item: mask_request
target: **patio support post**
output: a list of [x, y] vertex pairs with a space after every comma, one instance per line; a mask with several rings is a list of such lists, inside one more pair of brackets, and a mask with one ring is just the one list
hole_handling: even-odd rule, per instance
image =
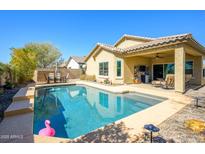
[[195, 84], [197, 84], [201, 85], [202, 84], [203, 72], [202, 74], [203, 70], [203, 57], [201, 56], [196, 56], [194, 62], [194, 70], [193, 68], [194, 72], [194, 75], [193, 76], [195, 80], [194, 79]]
[[185, 90], [185, 52], [184, 47], [179, 47], [175, 48], [175, 91], [178, 92], [183, 93]]

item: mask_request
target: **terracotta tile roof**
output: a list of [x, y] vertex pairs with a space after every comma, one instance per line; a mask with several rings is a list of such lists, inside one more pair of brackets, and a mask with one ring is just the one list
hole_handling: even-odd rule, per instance
[[146, 37], [138, 36], [126, 34], [124, 34], [123, 37], [133, 38], [146, 40], [149, 41], [154, 40], [156, 38]]
[[190, 34], [178, 34], [180, 35], [175, 35], [163, 37], [156, 38], [154, 39], [153, 37], [151, 41], [139, 44], [135, 46], [129, 47], [124, 49], [115, 47], [114, 46], [101, 43], [98, 43], [98, 45], [107, 49], [113, 51], [121, 53], [124, 53], [137, 52], [137, 50], [148, 49], [152, 47], [157, 47], [161, 45], [167, 44], [168, 45], [169, 43], [173, 43], [177, 41], [182, 41], [190, 39], [192, 39], [192, 35]]
[[[110, 45], [102, 43], [97, 43], [96, 47], [93, 50], [97, 48], [97, 47], [101, 47], [115, 53], [121, 54], [125, 54], [134, 53], [144, 50], [146, 50], [150, 49], [154, 47], [160, 47], [163, 45], [169, 45], [176, 42], [191, 41], [198, 45], [198, 46], [205, 54], [205, 48], [200, 44], [193, 38], [192, 34], [188, 33], [184, 34], [173, 35], [164, 37], [153, 38], [141, 37], [139, 38], [141, 38], [146, 39], [147, 39], [147, 41], [143, 43], [133, 46], [126, 48], [121, 48], [115, 47], [116, 43], [115, 45]], [[122, 37], [122, 38], [126, 36], [129, 37], [136, 37], [138, 38], [140, 37], [138, 36], [128, 35], [127, 34]], [[86, 59], [87, 60], [90, 56], [91, 53], [92, 55], [92, 52], [91, 52]]]
[[130, 47], [125, 49], [125, 50], [123, 51], [127, 53], [132, 51], [135, 50], [139, 50], [147, 48], [152, 48], [150, 47], [158, 46], [166, 44], [173, 43], [177, 41], [182, 41], [187, 40], [192, 38], [192, 35], [190, 34], [181, 34], [177, 35], [173, 35], [171, 36], [161, 37], [157, 38], [152, 41], [147, 42], [140, 44], [139, 44], [135, 46]]
[[115, 47], [114, 46], [102, 43], [98, 43], [96, 44], [104, 48], [114, 52], [124, 52], [124, 49]]

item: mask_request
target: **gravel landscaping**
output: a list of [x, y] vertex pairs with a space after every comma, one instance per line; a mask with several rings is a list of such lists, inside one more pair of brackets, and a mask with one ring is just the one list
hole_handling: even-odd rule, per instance
[[11, 90], [8, 90], [4, 91], [4, 93], [0, 95], [0, 122], [2, 121], [4, 116], [4, 112], [12, 102], [12, 99], [15, 94], [16, 94], [19, 89], [20, 88], [15, 88]]
[[[205, 143], [205, 131], [201, 133], [198, 133], [194, 132], [190, 129], [185, 127], [185, 121], [191, 119], [195, 119], [200, 120], [205, 122], [205, 102], [204, 98], [200, 97], [202, 98], [199, 101], [199, 105], [202, 107], [196, 107], [195, 105], [195, 101], [193, 100], [192, 104], [190, 104], [186, 106], [181, 110], [177, 113], [172, 116], [158, 126], [161, 130], [160, 131], [160, 135], [167, 140], [173, 140], [174, 142], [183, 143]], [[198, 95], [204, 96], [205, 90], [205, 86], [197, 91], [198, 93]], [[188, 96], [193, 96], [193, 91], [190, 91], [185, 94]]]

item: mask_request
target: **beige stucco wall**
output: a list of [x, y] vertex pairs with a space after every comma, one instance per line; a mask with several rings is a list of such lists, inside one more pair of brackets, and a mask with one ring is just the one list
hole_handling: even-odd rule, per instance
[[[127, 83], [133, 83], [134, 73], [134, 66], [137, 65], [145, 65], [149, 67], [150, 69], [151, 67], [151, 62], [150, 58], [136, 57], [130, 57], [128, 58], [124, 58], [124, 82]], [[151, 75], [151, 72], [150, 73]]]
[[[102, 82], [106, 79], [108, 79], [113, 82], [111, 83], [118, 84], [122, 84], [123, 82], [123, 63], [123, 59], [111, 53], [110, 52], [103, 49], [101, 49], [97, 55], [95, 57], [91, 56], [86, 63], [87, 64], [87, 68], [86, 73], [88, 75], [95, 75], [97, 80], [97, 82]], [[109, 69], [108, 76], [103, 76], [99, 75], [99, 63], [101, 62], [108, 62], [108, 67]], [[122, 61], [122, 77], [117, 77], [116, 68], [117, 64], [116, 65], [118, 59]]]
[[122, 41], [117, 45], [116, 46], [116, 47], [121, 48], [126, 48], [136, 45], [143, 43], [144, 43], [144, 41], [138, 40], [131, 40], [127, 39]]
[[175, 74], [174, 78], [175, 76], [174, 82], [175, 80], [175, 91], [182, 93], [185, 91], [185, 55], [186, 57], [185, 51], [183, 47], [178, 47], [180, 48], [176, 48], [175, 51]]
[[[203, 58], [197, 54], [193, 55], [190, 54], [190, 48], [188, 53], [185, 47], [179, 47], [175, 50], [171, 51], [171, 53], [173, 54], [167, 56], [165, 53], [165, 58], [154, 59], [152, 58], [144, 57], [140, 56], [130, 57], [126, 57], [122, 58], [110, 52], [103, 49], [100, 50], [98, 54], [93, 57], [93, 55], [88, 59], [87, 64], [87, 69], [86, 74], [91, 75], [95, 75], [97, 79], [98, 82], [104, 81], [107, 78], [113, 82], [111, 83], [118, 84], [129, 83], [133, 83], [134, 71], [134, 66], [137, 65], [144, 65], [148, 66], [149, 69], [150, 79], [152, 79], [152, 70], [153, 64], [174, 63], [176, 63], [175, 69], [176, 71], [174, 72], [178, 72], [182, 71], [181, 73], [177, 73], [176, 83], [179, 83], [176, 85], [177, 89], [181, 89], [178, 91], [183, 91], [184, 87], [184, 75], [182, 75], [183, 69], [182, 70], [183, 59], [184, 57], [184, 62], [187, 61], [192, 60], [194, 63], [193, 73], [194, 79], [195, 77], [194, 83], [198, 84], [202, 84], [205, 83], [205, 79], [202, 76], [202, 70]], [[99, 62], [108, 62], [109, 64], [109, 74], [107, 77], [101, 76], [99, 76]], [[116, 68], [117, 62], [120, 59], [122, 62], [122, 67], [122, 77], [118, 78], [117, 76], [117, 72]], [[193, 48], [191, 52], [192, 54], [197, 52]], [[124, 45], [129, 44], [129, 41], [126, 41], [126, 43], [124, 42]], [[180, 83], [180, 87], [178, 86]], [[170, 54], [170, 50], [169, 53]]]

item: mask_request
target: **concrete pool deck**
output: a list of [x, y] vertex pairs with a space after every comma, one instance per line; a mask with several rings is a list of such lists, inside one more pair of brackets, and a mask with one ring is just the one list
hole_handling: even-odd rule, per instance
[[[188, 104], [190, 104], [192, 100], [191, 98], [179, 93], [177, 93], [172, 90], [165, 90], [160, 88], [156, 88], [149, 85], [144, 84], [136, 85], [115, 85], [113, 86], [100, 84], [98, 83], [83, 81], [72, 81], [74, 82], [66, 83], [49, 84], [30, 86], [27, 90], [22, 90], [21, 95], [17, 95], [22, 101], [22, 98], [31, 100], [34, 96], [35, 88], [50, 86], [59, 86], [63, 85], [76, 84], [85, 85], [115, 93], [137, 92], [169, 98], [163, 102], [151, 107], [131, 115], [115, 122], [117, 124], [121, 123], [123, 122], [126, 128], [130, 129], [128, 132], [129, 136], [133, 136], [139, 134], [143, 131], [143, 125], [150, 123], [158, 125], [179, 111]], [[52, 137], [54, 138], [46, 137], [42, 137], [37, 135], [33, 135], [33, 112], [29, 113], [24, 113], [13, 116], [7, 117], [6, 116], [0, 125], [0, 142], [36, 142], [34, 143], [43, 142], [58, 142], [56, 143], [63, 142], [68, 142], [72, 140], [62, 138]], [[4, 140], [2, 139], [2, 135], [23, 135], [23, 139], [15, 140], [8, 140], [10, 139]], [[24, 97], [24, 95], [27, 96], [29, 97]]]

